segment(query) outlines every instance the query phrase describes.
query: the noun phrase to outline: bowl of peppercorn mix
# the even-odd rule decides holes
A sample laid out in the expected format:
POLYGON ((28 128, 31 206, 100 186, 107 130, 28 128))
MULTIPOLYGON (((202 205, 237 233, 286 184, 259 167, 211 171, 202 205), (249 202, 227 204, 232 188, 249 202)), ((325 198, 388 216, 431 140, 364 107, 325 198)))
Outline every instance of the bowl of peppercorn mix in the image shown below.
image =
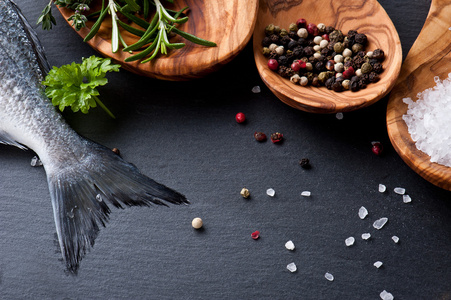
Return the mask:
POLYGON ((272 0, 261 0, 253 40, 254 57, 261 78, 273 93, 283 102, 293 107, 304 111, 318 113, 331 113, 351 111, 370 105, 387 95, 394 85, 401 69, 402 57, 401 43, 395 27, 383 8, 377 1, 349 1, 343 2, 331 1, 292 1, 288 3, 272 0))

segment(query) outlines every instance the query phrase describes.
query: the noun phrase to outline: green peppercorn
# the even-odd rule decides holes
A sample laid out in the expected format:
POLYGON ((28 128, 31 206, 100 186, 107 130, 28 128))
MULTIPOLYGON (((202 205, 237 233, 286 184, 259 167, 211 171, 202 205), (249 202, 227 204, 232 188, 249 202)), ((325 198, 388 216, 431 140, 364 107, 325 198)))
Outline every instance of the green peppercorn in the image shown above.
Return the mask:
POLYGON ((343 44, 344 43, 338 42, 336 43, 335 44, 333 50, 334 48, 334 52, 338 53, 342 53, 343 52, 345 48, 343 44))
POLYGON ((273 33, 274 35, 274 26, 275 28, 274 24, 269 24, 265 29, 265 34, 268 36, 272 35, 273 33))
POLYGON ((363 45, 356 43, 352 46, 352 51, 355 53, 357 53, 363 50, 364 49, 363 45))
POLYGON ((341 30, 335 30, 329 34, 329 40, 332 42, 342 42, 344 40, 344 36, 341 30))
POLYGON ((361 70, 363 74, 367 74, 371 72, 372 71, 372 67, 370 63, 364 63, 361 68, 361 70))
POLYGON ((282 37, 287 36, 288 35, 288 31, 285 29, 281 29, 280 33, 278 34, 282 37))
POLYGON ((269 56, 271 52, 271 50, 267 47, 263 47, 263 48, 262 52, 264 56, 269 56))
POLYGON ((280 34, 281 28, 278 26, 274 26, 274 34, 280 34))
POLYGON ((324 85, 327 80, 330 77, 328 72, 321 72, 318 76, 318 80, 320 84, 324 85))
POLYGON ((348 57, 350 56, 344 58, 344 63, 346 63, 352 61, 352 57, 348 57))
POLYGON ((289 31, 297 32, 298 28, 296 24, 295 23, 291 23, 289 26, 289 31))

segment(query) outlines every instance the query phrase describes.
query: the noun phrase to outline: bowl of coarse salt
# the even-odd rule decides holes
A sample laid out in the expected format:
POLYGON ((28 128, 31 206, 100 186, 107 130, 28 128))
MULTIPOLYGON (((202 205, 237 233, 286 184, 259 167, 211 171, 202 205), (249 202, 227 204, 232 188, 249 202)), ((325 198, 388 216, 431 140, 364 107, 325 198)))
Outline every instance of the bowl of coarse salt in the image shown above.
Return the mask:
POLYGON ((411 168, 428 181, 444 189, 451 190, 451 46, 451 25, 449 17, 451 13, 451 1, 440 1, 432 0, 431 6, 428 16, 421 32, 408 54, 401 69, 401 73, 390 95, 387 110, 387 128, 390 139, 395 149, 402 158, 411 168))

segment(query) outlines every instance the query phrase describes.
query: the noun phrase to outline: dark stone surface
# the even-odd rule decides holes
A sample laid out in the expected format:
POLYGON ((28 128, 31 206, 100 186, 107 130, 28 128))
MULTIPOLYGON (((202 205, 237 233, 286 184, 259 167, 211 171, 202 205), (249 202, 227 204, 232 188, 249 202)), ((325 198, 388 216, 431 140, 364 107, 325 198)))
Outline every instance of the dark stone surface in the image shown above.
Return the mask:
MULTIPOLYGON (((101 90, 101 97, 118 118, 113 121, 98 108, 88 115, 64 113, 70 124, 81 134, 107 146, 119 148, 124 158, 136 164, 145 174, 185 194, 193 204, 187 207, 163 207, 114 209, 108 226, 102 229, 91 252, 82 261, 78 276, 66 275, 58 249, 51 205, 44 170, 29 166, 34 153, 0 145, 0 298, 5 299, 379 299, 379 293, 386 289, 398 299, 451 299, 451 194, 430 184, 410 169, 390 146, 385 123, 386 98, 370 107, 344 115, 343 120, 337 120, 334 115, 314 115, 293 109, 282 103, 265 86, 257 73, 250 44, 239 56, 218 72, 203 79, 190 82, 166 82, 139 77, 125 71, 109 75, 110 85, 101 90), (255 131, 284 133, 285 141, 281 144, 257 143, 252 136, 255 131), (413 202, 407 205, 392 191, 396 186, 405 187, 413 202), (386 154, 380 158, 371 152, 371 141, 382 141, 386 154), (190 225, 194 216, 204 219, 205 229, 197 232, 190 225), (380 232, 372 228, 373 221, 384 216, 390 219, 380 232), (233 118, 241 110, 249 118, 245 124, 237 124, 233 118), (356 212, 364 205, 370 213, 365 220, 360 220, 356 212), (308 171, 297 163, 304 157, 309 158, 312 166, 308 171), (245 201, 239 193, 243 186, 250 190, 251 198, 245 201), (296 251, 290 252, 283 246, 290 239, 296 244, 296 251), (353 247, 346 247, 344 241, 349 235, 357 238, 353 247), (298 267, 297 273, 290 273, 285 266, 293 261, 298 267), (252 240, 250 234, 257 229, 261 232, 260 240, 252 240), (270 186, 276 190, 276 197, 270 198, 265 193, 270 186), (379 182, 387 185, 387 192, 382 194, 377 191, 379 182), (329 282, 323 277, 327 271, 335 275, 335 281, 329 282), (369 241, 363 241, 360 236, 367 231, 373 235, 369 241), (299 196, 304 189, 312 192, 310 199, 299 196), (260 95, 250 91, 255 84, 262 87, 260 95), (379 270, 372 265, 377 259, 385 263, 379 270), (400 236, 399 245, 390 240, 393 235, 400 236)), ((50 64, 58 66, 95 54, 55 11, 58 25, 50 32, 37 31, 46 49, 50 64)), ((405 57, 421 29, 429 8, 430 1, 380 1, 398 29, 405 57)), ((33 25, 47 1, 16 0, 33 25)))

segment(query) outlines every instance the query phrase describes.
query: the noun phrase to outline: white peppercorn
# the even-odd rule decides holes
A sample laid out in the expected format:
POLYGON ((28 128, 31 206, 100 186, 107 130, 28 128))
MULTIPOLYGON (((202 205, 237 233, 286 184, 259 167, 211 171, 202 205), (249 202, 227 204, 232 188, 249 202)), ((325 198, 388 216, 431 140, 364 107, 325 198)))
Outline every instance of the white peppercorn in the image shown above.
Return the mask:
POLYGON ((284 51, 284 47, 283 46, 279 46, 275 48, 275 52, 279 55, 283 55, 284 51))
POLYGON ((327 40, 323 39, 320 43, 321 44, 319 44, 321 48, 326 48, 328 46, 329 42, 327 40))
POLYGON ((343 73, 336 73, 335 76, 336 78, 343 77, 343 73))
POLYGON ((317 27, 320 33, 321 31, 321 33, 325 32, 326 28, 326 25, 322 23, 318 23, 320 24, 317 24, 317 27))
POLYGON ((309 62, 307 62, 306 65, 305 70, 308 71, 312 71, 313 67, 313 65, 309 62))
POLYGON ((373 52, 372 51, 368 51, 366 54, 366 55, 368 58, 372 58, 373 56, 373 52))
POLYGON ((277 44, 273 43, 271 44, 270 44, 268 48, 269 48, 270 51, 273 51, 278 47, 277 44))
POLYGON ((290 77, 290 81, 295 84, 299 83, 301 79, 301 77, 297 74, 294 75, 290 77))
POLYGON ((300 79, 300 85, 303 86, 307 86, 308 84, 308 78, 304 76, 303 75, 300 79))
POLYGON ((357 69, 355 72, 356 77, 357 76, 361 76, 362 74, 362 70, 361 69, 357 69))
POLYGON ((313 54, 313 57, 317 59, 318 59, 322 56, 321 53, 317 52, 313 54))
POLYGON ((195 217, 192 221, 192 227, 196 229, 200 229, 203 225, 203 222, 201 218, 196 217, 196 219, 195 217))
POLYGON ((322 37, 320 36, 315 36, 313 40, 314 43, 318 45, 319 45, 322 40, 322 37))
POLYGON ((302 38, 307 38, 308 36, 308 32, 306 28, 302 28, 297 31, 297 35, 302 38))
POLYGON ((341 63, 345 60, 344 59, 343 55, 338 54, 334 56, 334 61, 337 63, 341 63))
POLYGON ((343 89, 348 90, 349 90, 350 85, 350 81, 349 79, 345 79, 342 83, 342 85, 343 89))
POLYGON ((343 63, 339 62, 340 63, 335 63, 334 68, 334 70, 338 73, 342 73, 344 69, 344 67, 343 63))
POLYGON ((320 45, 315 45, 314 47, 313 45, 313 50, 317 52, 320 51, 322 50, 320 49, 322 49, 320 45))
POLYGON ((351 57, 353 53, 352 50, 349 49, 349 48, 345 48, 347 49, 344 49, 342 54, 344 58, 345 57, 351 57))

